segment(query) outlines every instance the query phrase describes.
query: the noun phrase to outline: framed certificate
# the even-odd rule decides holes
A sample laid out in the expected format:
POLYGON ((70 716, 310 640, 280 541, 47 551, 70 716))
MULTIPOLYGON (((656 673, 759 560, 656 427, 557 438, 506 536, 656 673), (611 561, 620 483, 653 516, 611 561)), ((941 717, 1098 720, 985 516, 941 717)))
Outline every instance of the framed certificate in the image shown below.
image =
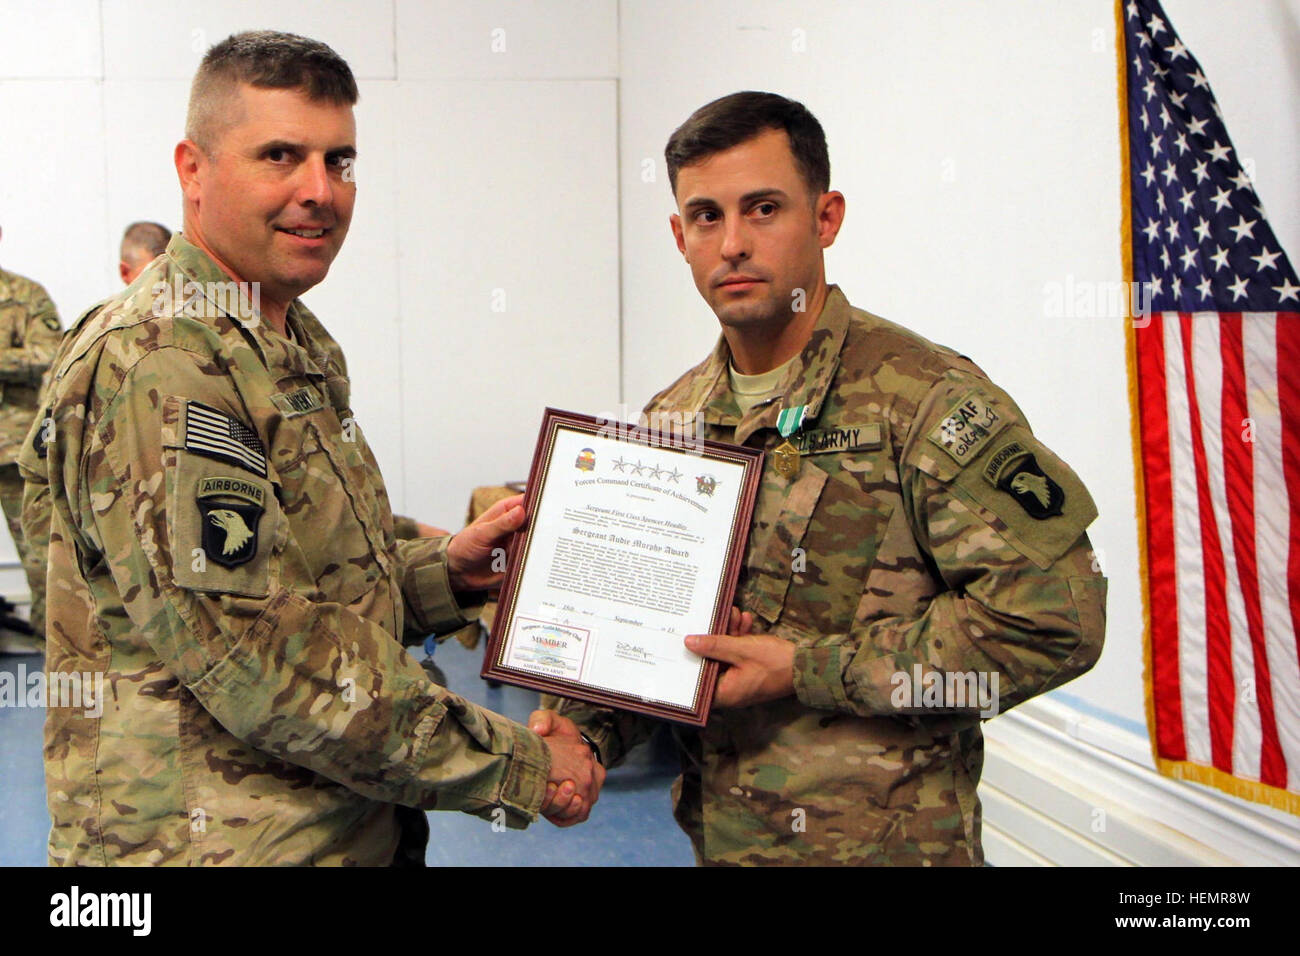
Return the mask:
POLYGON ((642 428, 547 408, 527 484, 525 524, 514 540, 482 673, 486 678, 698 726, 706 724, 719 665, 685 649, 686 634, 725 633, 761 472, 763 451, 694 438, 682 428, 642 428))

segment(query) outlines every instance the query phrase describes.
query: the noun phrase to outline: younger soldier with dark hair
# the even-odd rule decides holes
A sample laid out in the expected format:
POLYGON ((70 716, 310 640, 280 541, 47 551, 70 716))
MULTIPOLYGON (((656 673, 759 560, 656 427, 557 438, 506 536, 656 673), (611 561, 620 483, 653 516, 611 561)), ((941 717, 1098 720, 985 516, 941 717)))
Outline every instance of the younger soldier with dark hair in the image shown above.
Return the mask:
POLYGON ((430 682, 399 642, 467 623, 458 599, 496 584, 491 554, 524 520, 519 498, 505 501, 455 536, 396 542, 384 482, 350 406, 350 382, 319 341, 321 327, 298 297, 324 279, 346 235, 353 210, 356 84, 346 63, 324 44, 286 33, 232 35, 205 55, 192 89, 186 136, 173 154, 184 197, 184 230, 133 283, 82 323, 54 371, 48 400, 54 435, 24 444, 22 463, 31 504, 47 492, 52 508, 47 671, 103 674, 111 690, 99 711, 52 706, 47 713, 45 757, 52 862, 63 864, 390 864, 422 862, 428 831, 423 810, 460 809, 518 828, 543 813, 562 826, 586 819, 604 774, 577 733, 541 737, 430 682))
POLYGON ((62 332, 57 310, 43 286, 32 280, 0 268, 0 502, 31 591, 30 634, 13 632, 22 625, 12 617, 12 604, 0 609, 6 629, 0 632, 0 653, 37 653, 43 649, 45 591, 45 569, 42 553, 29 549, 21 527, 23 483, 17 463, 20 448, 38 414, 40 381, 58 346, 62 332))
MULTIPOLYGON (((645 412, 691 424, 703 437, 762 448, 768 453, 736 597, 745 619, 737 634, 687 637, 688 648, 724 663, 709 724, 700 732, 675 728, 684 770, 674 789, 676 813, 701 862, 716 864, 981 864, 980 805, 976 794, 983 758, 981 719, 1079 676, 1096 662, 1103 640, 1105 582, 1095 569, 1085 529, 1097 514, 1088 493, 1070 468, 1034 438, 1020 409, 967 358, 849 304, 841 290, 826 283, 823 259, 845 216, 844 196, 829 189, 829 162, 821 125, 802 105, 774 94, 747 92, 702 106, 670 139, 665 153, 678 210, 669 220, 677 245, 723 329, 713 355, 652 399, 645 412)), ((608 764, 616 763, 654 727, 648 719, 567 701, 560 709, 596 740, 608 764)), ((547 712, 533 721, 542 730, 571 727, 567 719, 547 712)))

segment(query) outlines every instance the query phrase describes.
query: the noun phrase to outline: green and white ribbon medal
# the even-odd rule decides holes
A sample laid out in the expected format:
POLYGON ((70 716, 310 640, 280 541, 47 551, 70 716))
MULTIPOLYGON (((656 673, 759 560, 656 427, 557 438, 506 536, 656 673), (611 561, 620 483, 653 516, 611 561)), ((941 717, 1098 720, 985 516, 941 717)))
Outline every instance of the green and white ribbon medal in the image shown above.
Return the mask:
POLYGON ((788 438, 802 426, 807 410, 807 404, 784 409, 778 414, 777 427, 780 435, 787 440, 775 449, 773 463, 778 473, 787 479, 792 479, 799 471, 800 452, 788 438))

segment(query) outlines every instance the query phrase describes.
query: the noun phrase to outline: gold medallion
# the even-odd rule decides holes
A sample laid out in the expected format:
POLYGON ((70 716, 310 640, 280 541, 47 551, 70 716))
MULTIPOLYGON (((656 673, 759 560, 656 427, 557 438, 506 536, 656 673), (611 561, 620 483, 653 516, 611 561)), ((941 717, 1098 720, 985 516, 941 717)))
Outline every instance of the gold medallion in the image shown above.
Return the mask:
POLYGON ((773 451, 773 463, 777 473, 788 479, 792 479, 797 473, 799 469, 800 454, 798 450, 791 442, 787 440, 773 451))

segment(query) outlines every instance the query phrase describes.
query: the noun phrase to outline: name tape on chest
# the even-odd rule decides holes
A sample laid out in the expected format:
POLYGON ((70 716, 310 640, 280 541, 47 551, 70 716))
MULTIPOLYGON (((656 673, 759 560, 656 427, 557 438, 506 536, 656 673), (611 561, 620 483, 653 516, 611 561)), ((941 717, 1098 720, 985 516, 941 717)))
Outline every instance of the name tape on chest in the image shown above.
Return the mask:
POLYGON ((950 409, 928 435, 928 440, 940 448, 960 465, 964 465, 979 455, 990 441, 1008 422, 976 392, 970 392, 950 409))
POLYGON ((324 408, 324 402, 320 395, 315 389, 304 386, 293 391, 284 393, 277 393, 271 396, 272 401, 285 417, 293 417, 314 412, 324 408))
POLYGON ((218 410, 195 401, 186 401, 185 428, 185 449, 194 453, 240 466, 261 477, 267 477, 267 465, 264 446, 254 431, 238 420, 218 410))
POLYGON ((825 453, 876 449, 883 444, 883 426, 877 422, 839 427, 832 427, 806 430, 794 436, 792 441, 801 455, 812 455, 825 453))

